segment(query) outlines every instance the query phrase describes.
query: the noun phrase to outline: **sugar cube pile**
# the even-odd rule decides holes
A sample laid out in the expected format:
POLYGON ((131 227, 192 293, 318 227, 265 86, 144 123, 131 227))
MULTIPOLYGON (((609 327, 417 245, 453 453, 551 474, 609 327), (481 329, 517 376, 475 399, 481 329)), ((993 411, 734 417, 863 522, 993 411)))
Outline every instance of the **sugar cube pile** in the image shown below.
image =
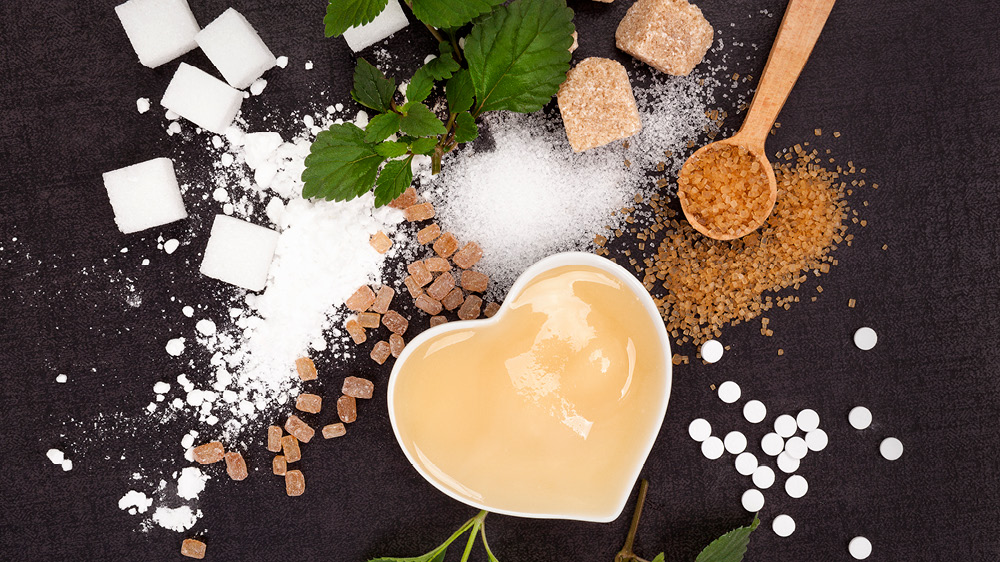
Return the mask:
POLYGON ((103 180, 114 212, 116 224, 121 232, 127 234, 144 230, 186 218, 188 216, 184 205, 172 162, 169 158, 157 158, 147 161, 104 173, 103 180))
POLYGON ((200 270, 202 274, 252 291, 263 290, 267 280, 268 270, 272 261, 279 236, 279 232, 232 217, 220 214, 215 218, 200 270))
POLYGON ((684 76, 689 74, 702 60, 713 41, 715 32, 698 7, 684 0, 639 0, 630 7, 615 33, 617 47, 658 70, 673 75, 684 76))
POLYGON ((217 134, 223 134, 232 123, 242 104, 244 94, 198 68, 181 62, 160 102, 163 106, 205 129, 217 134))
POLYGON ((585 59, 567 73, 567 77, 557 93, 558 104, 565 126, 567 136, 574 153, 605 145, 611 142, 632 136, 640 131, 642 127, 636 103, 626 69, 619 62, 608 59, 592 57, 585 59))
POLYGON ((233 8, 229 8, 197 34, 195 38, 198 45, 220 72, 230 86, 240 89, 247 88, 266 71, 275 66, 277 62, 276 58, 247 19, 233 8))
POLYGON ((389 0, 383 11, 370 23, 350 28, 344 32, 343 36, 352 51, 358 52, 390 36, 406 27, 409 23, 398 0, 389 0))
POLYGON ((154 68, 166 63, 196 48, 195 36, 199 33, 200 28, 186 0, 130 0, 115 7, 115 11, 142 65, 154 68))

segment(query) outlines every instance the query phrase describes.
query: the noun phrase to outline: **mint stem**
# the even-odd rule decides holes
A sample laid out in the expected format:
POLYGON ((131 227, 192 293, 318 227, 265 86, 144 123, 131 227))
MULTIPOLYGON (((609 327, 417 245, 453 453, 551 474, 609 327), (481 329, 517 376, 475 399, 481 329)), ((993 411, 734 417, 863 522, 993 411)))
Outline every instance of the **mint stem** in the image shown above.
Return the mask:
POLYGON ((467 562, 478 534, 480 528, 486 515, 487 511, 481 511, 475 518, 475 522, 472 527, 467 543, 460 562, 467 562))
POLYGON ((624 546, 615 557, 614 562, 623 562, 627 561, 646 562, 645 560, 637 556, 633 551, 634 541, 647 493, 648 485, 648 481, 644 479, 640 481, 640 486, 636 505, 624 546))

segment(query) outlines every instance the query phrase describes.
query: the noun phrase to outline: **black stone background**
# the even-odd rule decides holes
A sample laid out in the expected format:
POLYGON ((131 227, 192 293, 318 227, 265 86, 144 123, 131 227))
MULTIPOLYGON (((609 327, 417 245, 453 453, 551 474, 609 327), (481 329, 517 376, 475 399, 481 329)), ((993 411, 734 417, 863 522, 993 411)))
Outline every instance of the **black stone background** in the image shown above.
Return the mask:
MULTIPOLYGON (((678 366, 666 421, 642 475, 653 482, 636 546, 648 558, 665 549, 669 561, 691 560, 715 536, 749 520, 738 499, 750 483, 726 461, 708 462, 685 431, 691 419, 704 415, 720 431, 742 429, 756 452, 763 429, 743 422, 738 407, 721 404, 708 385, 736 379, 748 397, 764 399, 771 415, 814 407, 831 439, 827 450, 806 457, 800 470, 811 486, 805 498, 793 501, 782 491, 783 476, 766 495, 762 528, 753 536, 748 561, 848 561, 847 540, 859 534, 874 542, 873 560, 999 560, 998 419, 1000 415, 998 289, 1000 86, 1000 9, 993 1, 840 1, 784 110, 770 150, 809 140, 868 170, 867 179, 882 186, 851 199, 870 225, 853 228, 855 245, 836 251, 840 264, 823 277, 820 299, 770 314, 774 337, 763 338, 757 322, 725 329, 723 341, 732 347, 720 364, 678 366), (876 419, 870 430, 856 433, 845 421, 849 408, 868 405, 876 419), (851 345, 851 333, 863 324, 875 327, 880 344, 867 354, 851 345), (887 463, 876 452, 880 439, 897 435, 906 447, 902 460, 887 463), (782 540, 769 529, 774 515, 792 514, 798 530, 782 540)), ((158 460, 179 450, 183 424, 138 432, 97 415, 120 413, 136 418, 151 397, 150 386, 189 369, 163 352, 165 340, 195 329, 169 299, 204 304, 225 287, 196 274, 211 215, 128 236, 117 232, 100 177, 101 172, 171 153, 182 140, 166 137, 158 100, 177 63, 150 70, 138 64, 108 1, 6 1, 0 3, 0 371, 0 560, 176 560, 183 533, 135 530, 138 519, 117 509, 134 459, 149 459, 142 469, 155 474, 158 460), (119 271, 142 291, 143 306, 131 309, 109 278, 119 271), (64 446, 77 465, 65 474, 43 457, 52 446, 64 446), (157 234, 191 243, 170 257, 155 249, 157 234), (133 105, 140 95, 154 100, 153 111, 140 116, 133 105), (64 386, 53 382, 59 372, 71 375, 64 386)), ((260 448, 247 452, 249 464, 264 469, 243 483, 229 482, 218 466, 199 502, 205 514, 191 533, 207 537, 210 560, 362 560, 379 555, 416 555, 435 546, 474 511, 438 493, 410 467, 393 439, 381 396, 362 406, 362 419, 336 447, 312 446, 306 450, 307 495, 288 499, 279 480, 266 475, 268 458, 260 448)), ((231 4, 248 16, 275 53, 290 56, 289 68, 269 73, 265 94, 244 104, 252 125, 269 111, 316 107, 348 99, 352 55, 341 40, 323 39, 323 0, 191 0, 203 26, 231 4)), ((490 516, 490 542, 501 561, 611 561, 625 536, 631 504, 615 523, 599 524, 490 516)), ((728 47, 734 70, 759 76, 785 4, 779 0, 701 0, 700 5, 717 30, 746 44, 728 47)), ((628 0, 607 4, 575 0, 581 45, 574 58, 608 56, 622 60, 635 75, 648 71, 614 49, 613 32, 628 0)), ((420 27, 413 25, 387 42, 407 75, 434 45, 420 27)), ((364 359, 347 369, 384 383, 389 371, 364 359)), ((194 51, 180 59, 212 70, 204 56, 194 51)), ((717 104, 734 114, 733 96, 717 104)), ((813 281, 798 294, 816 295, 813 281)))

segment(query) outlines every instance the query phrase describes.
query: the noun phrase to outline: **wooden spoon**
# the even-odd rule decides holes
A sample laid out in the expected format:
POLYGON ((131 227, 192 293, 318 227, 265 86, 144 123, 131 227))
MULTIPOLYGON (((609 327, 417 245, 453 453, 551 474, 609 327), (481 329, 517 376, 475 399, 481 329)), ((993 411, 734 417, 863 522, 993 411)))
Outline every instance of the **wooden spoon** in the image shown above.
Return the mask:
POLYGON ((766 173, 770 193, 763 218, 734 234, 712 233, 709 228, 698 220, 689 204, 684 190, 679 188, 678 194, 684 214, 693 227, 706 236, 721 240, 729 240, 741 237, 759 228, 773 209, 777 193, 776 179, 765 152, 765 140, 780 111, 808 58, 824 26, 835 0, 790 0, 784 15, 757 89, 741 129, 730 138, 714 142, 699 149, 684 164, 681 175, 708 150, 723 144, 742 146, 754 156, 766 173))

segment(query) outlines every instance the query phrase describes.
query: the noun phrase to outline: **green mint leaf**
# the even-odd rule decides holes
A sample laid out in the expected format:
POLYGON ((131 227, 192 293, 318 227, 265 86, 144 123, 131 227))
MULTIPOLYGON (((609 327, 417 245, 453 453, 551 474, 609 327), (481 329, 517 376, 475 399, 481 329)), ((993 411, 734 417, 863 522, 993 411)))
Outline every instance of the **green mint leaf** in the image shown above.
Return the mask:
POLYGON ((457 115, 455 124, 456 124, 454 140, 459 143, 464 143, 474 140, 478 135, 478 128, 472 115, 467 112, 462 112, 457 115))
POLYGON ((751 526, 743 526, 726 533, 706 547, 697 557, 695 562, 741 562, 748 546, 750 535, 759 525, 759 519, 756 514, 751 526))
POLYGON ((374 150, 372 145, 364 141, 365 131, 352 124, 347 123, 331 126, 328 130, 321 132, 311 146, 301 178, 304 183, 303 198, 319 197, 329 200, 349 200, 359 196, 370 190, 375 183, 378 167, 385 159, 374 150))
POLYGON ((377 115, 371 119, 365 129, 366 133, 365 137, 365 141, 369 143, 380 143, 399 130, 400 119, 400 115, 392 112, 377 115))
POLYGON ((338 36, 348 29, 352 27, 369 23, 384 10, 387 4, 387 0, 330 0, 324 19, 326 37, 338 36))
POLYGON ((665 558, 665 553, 661 553, 656 556, 651 562, 664 562, 665 558))
POLYGON ((388 142, 383 142, 375 146, 375 152, 385 158, 395 158, 404 155, 408 150, 408 143, 396 141, 386 141, 388 142))
POLYGON ((427 71, 426 66, 417 70, 407 86, 406 93, 407 102, 421 102, 425 100, 431 92, 434 82, 434 77, 427 71))
POLYGON ((445 126, 437 116, 426 106, 421 103, 408 102, 405 106, 404 114, 400 121, 400 130, 406 134, 418 137, 430 136, 443 134, 447 132, 445 126))
POLYGON ((390 111, 392 99, 396 89, 395 80, 388 78, 377 68, 369 63, 364 58, 359 58, 354 74, 351 95, 357 102, 364 106, 382 113, 390 111))
POLYGON ((428 137, 414 140, 410 146, 410 149, 413 153, 427 155, 432 153, 437 145, 438 141, 438 137, 428 137))
POLYGON ((469 71, 462 70, 455 73, 448 81, 445 88, 449 112, 456 113, 466 111, 470 109, 474 102, 475 91, 469 71))
POLYGON ((380 207, 387 204, 403 193, 411 184, 413 177, 411 165, 413 156, 411 155, 402 160, 394 160, 387 162, 377 180, 375 190, 375 206, 380 207))
POLYGON ((465 52, 478 104, 474 112, 477 116, 485 111, 504 110, 527 113, 539 110, 556 94, 569 69, 573 11, 566 6, 565 0, 516 0, 511 4, 500 7, 474 25, 467 39, 465 52))
POLYGON ((427 62, 424 67, 434 80, 444 80, 449 78, 462 67, 454 58, 452 48, 449 43, 443 42, 440 45, 441 54, 427 62))
POLYGON ((424 23, 437 28, 450 28, 459 27, 470 22, 479 15, 489 12, 495 6, 501 3, 505 0, 412 0, 412 10, 417 19, 424 23))

